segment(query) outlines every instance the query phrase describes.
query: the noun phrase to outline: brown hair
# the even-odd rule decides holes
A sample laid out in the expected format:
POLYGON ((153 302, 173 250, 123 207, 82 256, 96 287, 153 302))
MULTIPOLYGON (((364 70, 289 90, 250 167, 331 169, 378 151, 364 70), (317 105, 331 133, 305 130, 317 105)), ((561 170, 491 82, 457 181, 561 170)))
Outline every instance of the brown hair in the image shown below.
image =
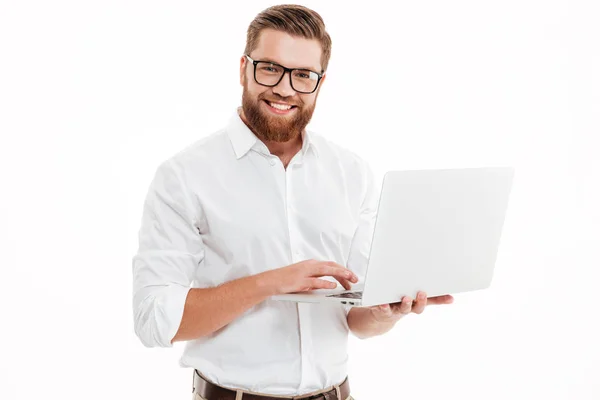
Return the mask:
POLYGON ((264 10, 255 17, 248 27, 245 54, 249 54, 257 47, 260 34, 263 29, 273 29, 287 33, 293 36, 302 37, 308 39, 317 39, 320 43, 322 48, 321 65, 324 72, 327 68, 331 54, 331 39, 325 28, 324 22, 321 16, 316 12, 310 9, 300 5, 288 4, 283 4, 270 7, 264 10))

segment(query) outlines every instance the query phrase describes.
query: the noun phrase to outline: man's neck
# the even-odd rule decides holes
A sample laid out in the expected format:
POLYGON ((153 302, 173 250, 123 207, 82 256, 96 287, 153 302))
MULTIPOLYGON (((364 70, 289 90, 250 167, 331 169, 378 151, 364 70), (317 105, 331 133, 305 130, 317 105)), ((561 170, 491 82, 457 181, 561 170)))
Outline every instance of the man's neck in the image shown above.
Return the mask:
POLYGON ((291 159, 302 147, 302 136, 298 135, 290 140, 286 142, 279 142, 264 140, 259 138, 267 147, 271 154, 275 155, 281 158, 287 158, 291 159))
POLYGON ((303 143, 301 134, 296 135, 295 137, 285 142, 281 142, 271 141, 261 138, 261 135, 254 131, 248 124, 242 109, 240 115, 241 119, 256 136, 260 140, 267 146, 271 154, 278 156, 281 160, 285 168, 286 168, 292 158, 301 150, 303 143))

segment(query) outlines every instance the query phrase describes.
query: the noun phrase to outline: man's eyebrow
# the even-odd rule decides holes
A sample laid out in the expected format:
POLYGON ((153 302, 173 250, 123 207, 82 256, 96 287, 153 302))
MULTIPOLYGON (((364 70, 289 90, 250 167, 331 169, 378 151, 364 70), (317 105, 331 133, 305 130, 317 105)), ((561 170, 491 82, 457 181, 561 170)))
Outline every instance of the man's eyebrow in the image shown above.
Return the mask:
MULTIPOLYGON (((264 57, 257 60, 260 61, 265 61, 280 65, 282 65, 282 64, 268 57, 264 57)), ((308 67, 295 67, 295 69, 304 69, 308 70, 315 71, 319 72, 320 70, 318 68, 308 67)))

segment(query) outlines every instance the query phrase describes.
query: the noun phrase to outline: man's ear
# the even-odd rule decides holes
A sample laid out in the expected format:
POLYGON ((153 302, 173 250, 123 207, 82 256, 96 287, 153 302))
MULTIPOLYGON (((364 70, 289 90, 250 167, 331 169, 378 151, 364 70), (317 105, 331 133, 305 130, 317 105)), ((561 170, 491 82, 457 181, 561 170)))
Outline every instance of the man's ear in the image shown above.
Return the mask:
POLYGON ((316 94, 318 95, 321 89, 327 75, 324 73, 322 77, 319 82, 319 86, 318 86, 316 94))
POLYGON ((247 60, 245 56, 242 56, 240 60, 240 85, 243 86, 244 86, 244 79, 245 75, 246 65, 247 60))

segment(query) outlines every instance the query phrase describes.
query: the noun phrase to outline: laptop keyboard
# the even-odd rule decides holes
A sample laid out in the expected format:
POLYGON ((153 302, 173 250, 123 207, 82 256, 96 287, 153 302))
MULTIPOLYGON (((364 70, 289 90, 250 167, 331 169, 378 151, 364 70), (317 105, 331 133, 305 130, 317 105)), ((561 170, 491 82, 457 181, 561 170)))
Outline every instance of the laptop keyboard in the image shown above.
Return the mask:
POLYGON ((325 296, 327 297, 346 298, 358 299, 362 299, 362 296, 363 292, 361 291, 357 292, 350 292, 338 294, 336 294, 325 296))

